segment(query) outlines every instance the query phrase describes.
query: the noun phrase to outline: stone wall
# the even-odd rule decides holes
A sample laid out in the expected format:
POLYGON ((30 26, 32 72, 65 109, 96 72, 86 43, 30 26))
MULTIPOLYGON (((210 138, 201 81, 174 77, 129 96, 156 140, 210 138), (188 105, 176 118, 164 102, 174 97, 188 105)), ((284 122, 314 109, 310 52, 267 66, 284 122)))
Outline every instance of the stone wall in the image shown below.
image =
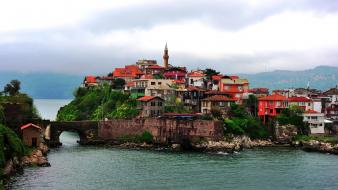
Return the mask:
POLYGON ((98 137, 107 140, 113 140, 119 137, 129 135, 140 135, 145 131, 149 131, 154 137, 155 142, 160 143, 179 143, 187 139, 191 140, 195 140, 200 138, 204 138, 214 140, 220 139, 223 137, 223 133, 222 122, 215 121, 197 120, 190 120, 162 118, 144 118, 142 119, 118 119, 106 121, 100 121, 98 127, 98 137))

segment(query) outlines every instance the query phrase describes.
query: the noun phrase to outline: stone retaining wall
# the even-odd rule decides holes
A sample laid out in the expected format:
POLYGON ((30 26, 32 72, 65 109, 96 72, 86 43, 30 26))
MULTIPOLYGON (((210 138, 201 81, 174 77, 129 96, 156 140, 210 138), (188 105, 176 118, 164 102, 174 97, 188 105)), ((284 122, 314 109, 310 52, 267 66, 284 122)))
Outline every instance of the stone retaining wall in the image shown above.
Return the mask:
POLYGON ((100 121, 98 125, 98 137, 107 140, 113 140, 123 136, 130 135, 139 135, 146 131, 150 132, 154 137, 155 142, 160 143, 180 143, 186 139, 193 140, 197 140, 200 138, 215 140, 221 139, 223 136, 223 131, 222 122, 217 121, 197 120, 190 120, 162 118, 146 118, 142 119, 118 119, 106 121, 100 121))

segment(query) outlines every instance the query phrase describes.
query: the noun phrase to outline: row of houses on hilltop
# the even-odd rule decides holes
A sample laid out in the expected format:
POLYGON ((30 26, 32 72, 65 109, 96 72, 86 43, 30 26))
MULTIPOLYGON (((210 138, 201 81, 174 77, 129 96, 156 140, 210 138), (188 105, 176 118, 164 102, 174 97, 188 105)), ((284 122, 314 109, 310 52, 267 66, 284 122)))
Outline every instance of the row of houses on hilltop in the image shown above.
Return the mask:
POLYGON ((294 106, 298 106, 304 110, 304 121, 309 123, 312 133, 324 133, 324 127, 326 123, 332 123, 338 119, 338 103, 337 98, 338 92, 337 87, 324 92, 314 89, 304 88, 275 90, 270 94, 268 88, 249 88, 249 81, 238 76, 225 75, 211 69, 201 70, 200 69, 189 71, 184 67, 180 67, 169 64, 169 52, 166 44, 164 51, 163 62, 160 66, 156 60, 150 60, 142 59, 131 65, 127 65, 121 68, 115 68, 110 75, 101 77, 91 76, 86 76, 83 83, 83 87, 89 87, 96 86, 103 82, 108 83, 112 83, 119 78, 125 81, 123 90, 139 101, 139 108, 142 110, 141 117, 156 117, 164 114, 164 107, 165 103, 173 98, 177 101, 181 102, 195 114, 209 114, 214 110, 219 110, 225 117, 231 104, 243 104, 250 94, 258 97, 257 116, 261 118, 264 124, 284 111, 282 110, 294 106))

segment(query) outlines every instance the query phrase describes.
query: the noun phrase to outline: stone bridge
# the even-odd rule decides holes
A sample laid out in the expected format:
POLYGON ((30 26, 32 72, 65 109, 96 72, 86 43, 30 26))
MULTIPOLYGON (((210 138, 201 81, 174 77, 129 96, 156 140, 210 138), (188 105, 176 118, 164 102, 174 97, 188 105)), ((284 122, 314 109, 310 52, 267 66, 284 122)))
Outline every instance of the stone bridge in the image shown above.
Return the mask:
POLYGON ((53 147, 57 147, 62 145, 59 138, 62 132, 67 131, 75 132, 78 133, 79 137, 80 137, 79 144, 90 144, 97 143, 98 139, 98 122, 96 121, 78 121, 58 122, 54 121, 52 122, 51 122, 47 125, 46 130, 47 130, 49 135, 49 139, 47 139, 49 146, 53 147))

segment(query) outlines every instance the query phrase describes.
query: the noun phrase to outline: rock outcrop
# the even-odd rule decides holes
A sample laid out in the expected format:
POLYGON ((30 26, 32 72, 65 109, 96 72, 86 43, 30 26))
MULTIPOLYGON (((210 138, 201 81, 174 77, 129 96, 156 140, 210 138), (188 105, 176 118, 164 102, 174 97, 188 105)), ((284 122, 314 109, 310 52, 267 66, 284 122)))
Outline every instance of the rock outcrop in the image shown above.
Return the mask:
POLYGON ((275 136, 275 142, 281 144, 290 144, 292 142, 292 138, 296 136, 297 134, 297 128, 293 125, 287 124, 289 125, 277 125, 274 130, 275 136))
POLYGON ((323 142, 322 142, 314 140, 309 140, 311 141, 303 142, 302 141, 303 146, 303 150, 308 151, 312 151, 325 153, 338 154, 338 144, 332 145, 334 144, 323 142))
POLYGON ((21 161, 23 166, 39 166, 46 167, 50 166, 50 163, 49 163, 47 158, 46 155, 49 150, 47 146, 45 144, 41 143, 40 143, 39 147, 31 152, 31 154, 27 156, 22 157, 21 161))
POLYGON ((269 140, 251 140, 249 137, 245 136, 237 136, 239 137, 235 137, 228 139, 227 139, 220 141, 207 141, 193 144, 193 148, 197 150, 212 151, 222 151, 231 152, 238 151, 244 148, 263 147, 267 146, 271 146, 274 144, 269 140))

